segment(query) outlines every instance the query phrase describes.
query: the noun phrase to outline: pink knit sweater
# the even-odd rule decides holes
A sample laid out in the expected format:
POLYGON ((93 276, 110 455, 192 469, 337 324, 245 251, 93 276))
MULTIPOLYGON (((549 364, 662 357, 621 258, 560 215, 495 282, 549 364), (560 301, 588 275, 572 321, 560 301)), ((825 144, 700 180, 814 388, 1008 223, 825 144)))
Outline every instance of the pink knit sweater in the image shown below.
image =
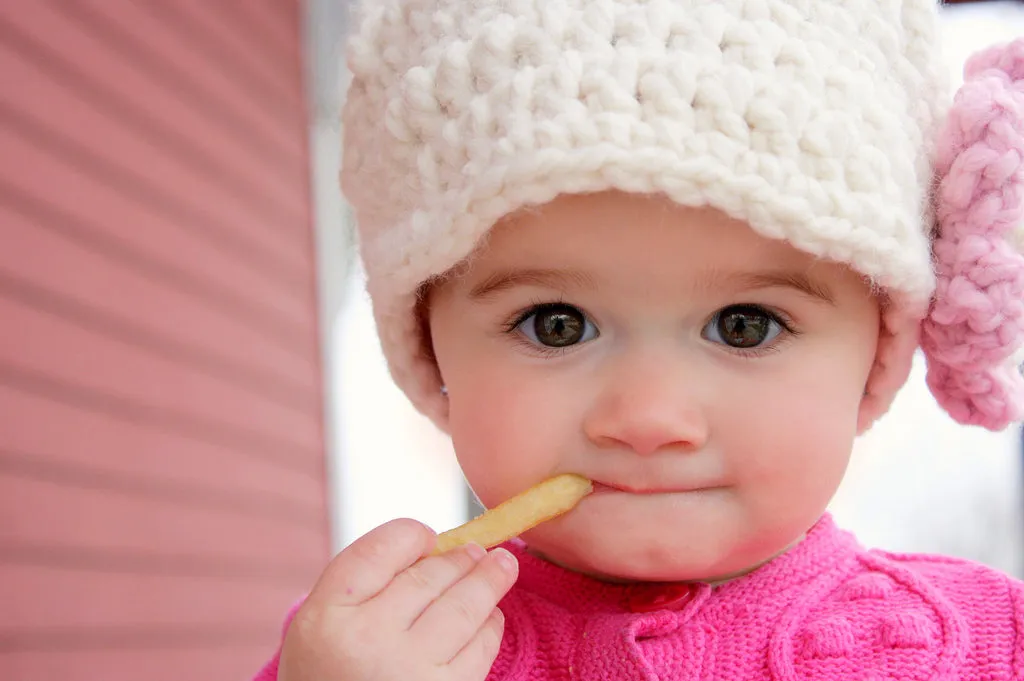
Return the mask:
MULTIPOLYGON (((879 681, 886 679, 989 681, 1024 678, 1024 637, 1017 635, 1024 623, 1024 585, 987 568, 960 560, 866 551, 826 515, 798 547, 750 575, 718 587, 670 585, 640 587, 606 584, 559 568, 527 554, 519 543, 507 546, 519 557, 522 576, 500 606, 506 616, 506 634, 488 681, 611 681, 754 680, 879 681)), ((254 681, 276 681, 276 656, 254 681)))

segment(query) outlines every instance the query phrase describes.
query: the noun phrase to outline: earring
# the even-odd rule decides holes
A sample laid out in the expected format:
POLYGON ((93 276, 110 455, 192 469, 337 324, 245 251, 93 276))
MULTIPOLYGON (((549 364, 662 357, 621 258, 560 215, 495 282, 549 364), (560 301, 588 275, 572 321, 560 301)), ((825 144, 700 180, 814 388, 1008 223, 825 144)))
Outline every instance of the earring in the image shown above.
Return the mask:
POLYGON ((440 388, 440 391, 441 395, 447 397, 448 393, 448 390, 446 386, 442 385, 440 388))

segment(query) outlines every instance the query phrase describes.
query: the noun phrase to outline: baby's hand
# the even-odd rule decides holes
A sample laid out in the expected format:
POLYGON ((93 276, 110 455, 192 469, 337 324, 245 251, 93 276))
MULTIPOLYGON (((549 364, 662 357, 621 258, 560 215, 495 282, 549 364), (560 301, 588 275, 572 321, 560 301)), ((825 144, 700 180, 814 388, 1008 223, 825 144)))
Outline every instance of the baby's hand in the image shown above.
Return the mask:
POLYGON ((513 556, 500 548, 486 555, 481 547, 460 547, 440 556, 428 556, 435 544, 435 533, 413 520, 397 520, 377 528, 350 545, 331 562, 291 623, 283 647, 277 681, 455 681, 484 681, 499 649, 505 623, 497 604, 515 581, 518 567, 513 556))

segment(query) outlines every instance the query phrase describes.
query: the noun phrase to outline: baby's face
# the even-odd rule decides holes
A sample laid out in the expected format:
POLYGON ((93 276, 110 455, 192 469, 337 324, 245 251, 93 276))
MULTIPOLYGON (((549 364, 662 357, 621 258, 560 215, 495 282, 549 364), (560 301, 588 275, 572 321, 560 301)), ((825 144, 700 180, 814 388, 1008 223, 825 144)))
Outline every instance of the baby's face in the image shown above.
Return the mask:
POLYGON ((594 480, 598 489, 572 512, 525 535, 531 549, 564 566, 608 579, 713 580, 751 569, 791 545, 820 517, 845 472, 878 339, 879 309, 864 280, 842 266, 819 261, 779 241, 762 238, 746 226, 713 211, 682 208, 659 199, 606 193, 558 199, 536 211, 526 211, 496 227, 469 267, 431 292, 429 320, 434 349, 450 400, 450 428, 461 465, 477 496, 489 507, 552 475, 572 471, 594 480))

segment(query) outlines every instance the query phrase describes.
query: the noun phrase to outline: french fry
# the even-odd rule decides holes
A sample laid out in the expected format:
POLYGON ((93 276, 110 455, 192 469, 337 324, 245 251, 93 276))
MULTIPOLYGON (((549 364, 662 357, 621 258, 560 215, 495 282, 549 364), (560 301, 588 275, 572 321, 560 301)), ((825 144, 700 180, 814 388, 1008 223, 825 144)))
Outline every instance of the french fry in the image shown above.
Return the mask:
POLYGON ((466 543, 475 543, 486 549, 496 546, 570 510, 593 489, 592 482, 576 474, 563 474, 544 481, 511 498, 462 525, 439 535, 434 555, 441 554, 466 543))

